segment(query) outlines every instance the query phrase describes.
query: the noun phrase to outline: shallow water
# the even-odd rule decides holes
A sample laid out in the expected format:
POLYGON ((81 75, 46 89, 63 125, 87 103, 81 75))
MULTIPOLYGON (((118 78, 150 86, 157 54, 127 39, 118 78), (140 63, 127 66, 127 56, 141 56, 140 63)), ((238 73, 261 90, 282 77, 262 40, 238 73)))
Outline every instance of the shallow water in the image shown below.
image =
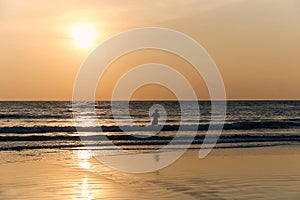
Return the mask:
POLYGON ((2 153, 1 156, 12 160, 0 165, 1 184, 0 199, 113 199, 162 199, 166 200, 171 199, 292 199, 298 199, 300 192, 300 147, 296 145, 246 149, 215 149, 206 159, 199 160, 197 156, 198 151, 190 150, 183 155, 180 159, 170 166, 161 170, 149 173, 139 174, 124 173, 109 168, 100 163, 85 150, 61 151, 53 151, 41 152, 40 150, 32 152, 28 151, 23 151, 18 154, 11 152, 2 153))

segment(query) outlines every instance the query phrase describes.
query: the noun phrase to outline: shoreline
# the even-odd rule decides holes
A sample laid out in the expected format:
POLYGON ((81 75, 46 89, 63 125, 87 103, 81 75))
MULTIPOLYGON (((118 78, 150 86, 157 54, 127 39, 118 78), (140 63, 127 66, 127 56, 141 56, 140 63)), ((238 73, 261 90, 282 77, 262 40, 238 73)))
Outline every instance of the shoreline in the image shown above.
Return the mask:
MULTIPOLYGON (((1 187, 0 194, 1 199, 39 199, 43 198, 52 199, 139 199, 143 196, 143 199, 180 199, 184 198, 193 199, 236 199, 258 198, 271 199, 277 199, 281 197, 287 199, 293 199, 300 194, 299 190, 300 180, 300 146, 282 146, 245 149, 214 149, 208 157, 198 160, 198 150, 189 150, 178 160, 169 167, 154 172, 143 174, 130 174, 112 170, 98 162, 95 158, 91 158, 84 150, 73 150, 40 152, 36 151, 31 153, 32 158, 36 158, 36 160, 13 162, 0 165, 1 179, 0 183, 1 187)), ((6 151, 2 156, 14 156, 6 151)), ((20 154, 30 155, 30 151, 25 151, 20 154)), ((21 152, 14 152, 16 155, 21 152)))

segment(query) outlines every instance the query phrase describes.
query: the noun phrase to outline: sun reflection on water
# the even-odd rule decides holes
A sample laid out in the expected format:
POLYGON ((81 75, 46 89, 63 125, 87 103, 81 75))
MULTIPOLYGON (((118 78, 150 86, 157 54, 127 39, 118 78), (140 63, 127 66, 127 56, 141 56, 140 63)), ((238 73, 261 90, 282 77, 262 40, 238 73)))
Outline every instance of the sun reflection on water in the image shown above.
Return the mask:
POLYGON ((91 165, 90 160, 92 156, 90 152, 86 150, 82 150, 78 151, 78 152, 76 156, 78 159, 78 163, 79 161, 78 166, 81 168, 86 169, 90 169, 91 167, 91 165))
POLYGON ((86 200, 93 200, 95 199, 93 194, 92 190, 90 190, 89 186, 90 182, 89 184, 89 179, 88 177, 84 177, 82 180, 82 181, 79 186, 78 193, 79 195, 80 193, 80 197, 74 197, 73 200, 80 200, 78 199, 83 200, 83 199, 86 200))
MULTIPOLYGON (((93 188, 90 188, 90 181, 89 176, 88 178, 86 174, 85 177, 83 177, 81 182, 78 183, 78 187, 76 191, 76 192, 78 195, 78 196, 73 198, 73 200, 94 200, 93 188)), ((75 156, 78 160, 78 167, 84 169, 89 169, 91 168, 91 164, 90 160, 92 156, 92 155, 89 151, 85 150, 81 150, 77 151, 75 156)))

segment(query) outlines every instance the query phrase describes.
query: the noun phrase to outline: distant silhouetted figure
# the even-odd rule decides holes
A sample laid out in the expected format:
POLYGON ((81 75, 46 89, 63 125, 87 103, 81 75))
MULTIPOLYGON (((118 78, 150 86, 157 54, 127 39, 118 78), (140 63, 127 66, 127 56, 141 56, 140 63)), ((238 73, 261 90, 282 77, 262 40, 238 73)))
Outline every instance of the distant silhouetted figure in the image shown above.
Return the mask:
POLYGON ((155 110, 155 111, 152 115, 151 117, 153 117, 152 124, 150 125, 158 125, 158 118, 160 118, 160 114, 157 112, 160 110, 156 109, 155 110))

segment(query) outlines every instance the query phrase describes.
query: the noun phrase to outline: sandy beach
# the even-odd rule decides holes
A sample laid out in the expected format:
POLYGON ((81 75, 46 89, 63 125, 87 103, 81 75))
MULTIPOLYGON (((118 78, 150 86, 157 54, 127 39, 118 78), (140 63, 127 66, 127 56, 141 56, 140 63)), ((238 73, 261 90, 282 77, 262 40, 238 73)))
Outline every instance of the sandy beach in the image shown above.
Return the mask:
POLYGON ((232 199, 298 199, 300 192, 300 147, 291 145, 285 146, 258 148, 226 149, 215 149, 206 159, 198 160, 198 150, 189 150, 180 159, 170 166, 155 172, 143 174, 130 174, 112 170, 100 163, 95 159, 89 156, 88 152, 76 150, 72 151, 53 151, 35 152, 23 151, 18 153, 14 152, 1 152, 2 161, 8 158, 12 161, 0 165, 1 180, 0 199, 7 199, 107 199, 232 199))

